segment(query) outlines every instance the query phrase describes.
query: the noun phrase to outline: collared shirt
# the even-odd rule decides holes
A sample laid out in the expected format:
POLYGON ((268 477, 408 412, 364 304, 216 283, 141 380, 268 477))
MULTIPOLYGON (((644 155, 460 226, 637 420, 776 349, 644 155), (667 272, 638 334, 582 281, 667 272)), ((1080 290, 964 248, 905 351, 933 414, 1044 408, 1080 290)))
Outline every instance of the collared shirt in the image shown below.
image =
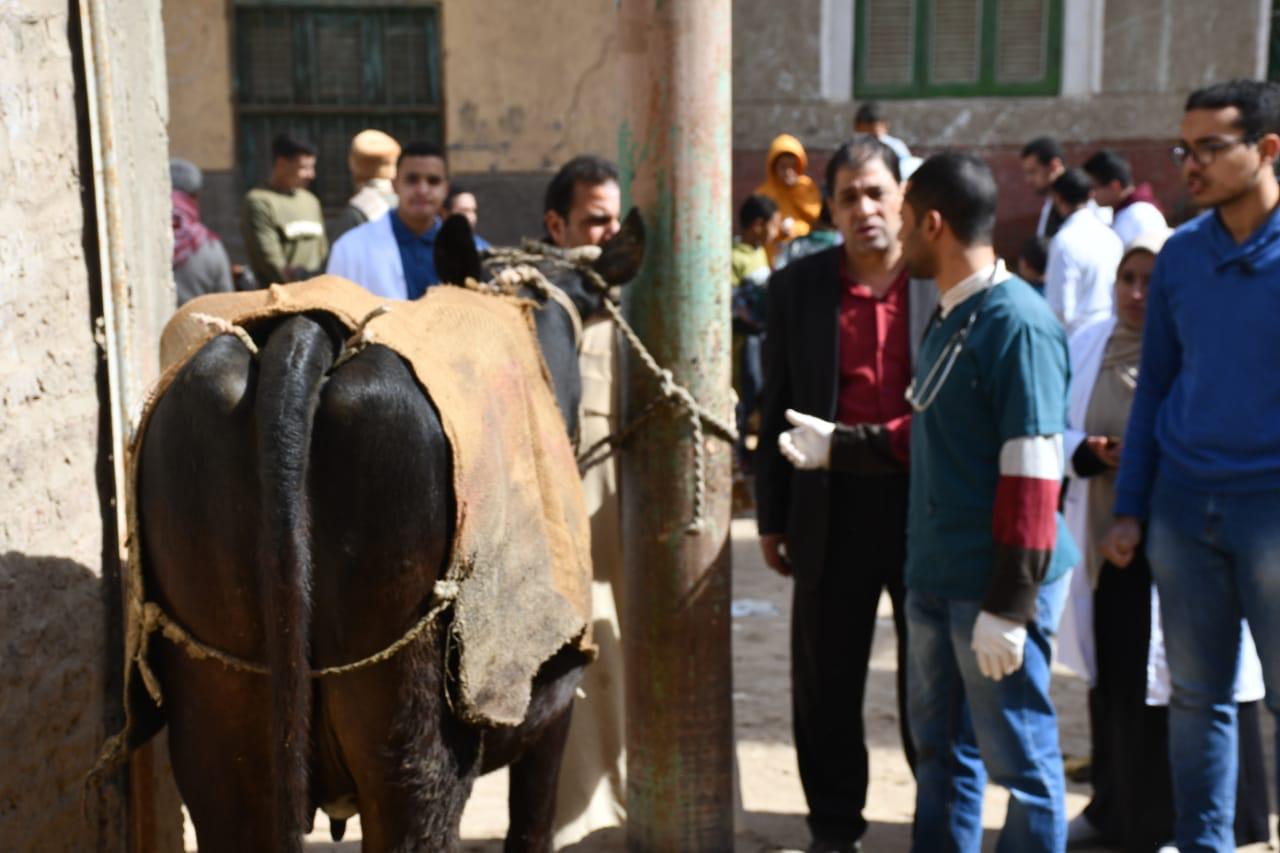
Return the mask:
POLYGON ((1118 235, 1092 210, 1086 207, 1077 210, 1068 217, 1050 243, 1045 276, 1044 297, 1069 336, 1088 323, 1111 316, 1113 291, 1116 271, 1123 252, 1123 246, 1118 235))
POLYGON ((984 599, 984 609, 1007 618, 1026 619, 1025 609, 1034 605, 1036 583, 1056 580, 1079 556, 1054 512, 1061 469, 1060 433, 1065 429, 1069 364, 1065 334, 1041 298, 1019 278, 1008 275, 997 288, 971 287, 968 298, 932 327, 920 346, 915 377, 920 386, 946 355, 972 314, 977 313, 961 354, 942 378, 932 404, 913 418, 911 434, 911 473, 906 582, 909 589, 949 598, 984 599))
POLYGON ((877 137, 879 141, 887 146, 894 151, 900 162, 913 157, 906 143, 898 138, 886 133, 877 137))
POLYGON ((415 299, 422 296, 427 288, 440 282, 434 263, 434 242, 442 224, 439 218, 421 235, 417 235, 404 224, 397 212, 392 212, 390 216, 392 229, 400 255, 405 276, 407 299, 415 299))
POLYGON ((842 256, 840 273, 841 299, 839 315, 839 379, 837 403, 837 421, 850 425, 864 423, 884 424, 889 428, 891 447, 904 462, 908 457, 911 407, 905 400, 905 392, 911 378, 911 357, 908 324, 907 288, 908 276, 905 268, 882 297, 875 297, 869 288, 850 276, 842 256))
POLYGON ((1004 264, 1003 260, 998 258, 995 263, 979 269, 944 293, 939 296, 939 311, 941 318, 945 319, 956 307, 975 294, 1002 282, 1011 277, 1004 264))
POLYGON ((1159 207, 1158 202, 1149 184, 1143 183, 1138 186, 1114 208, 1112 227, 1120 238, 1123 246, 1127 248, 1136 238, 1147 232, 1167 231, 1168 225, 1159 207))
POLYGON ((1149 287, 1138 383, 1125 437, 1117 484, 1116 514, 1146 518, 1156 477, 1178 488, 1201 494, 1280 491, 1280 336, 1276 333, 1280 311, 1280 211, 1273 211, 1256 231, 1239 244, 1223 225, 1216 210, 1210 210, 1178 229, 1157 256, 1149 287))
POLYGON ((1040 238, 1051 238, 1061 226, 1062 220, 1054 206, 1051 198, 1046 198, 1042 205, 1040 213, 1037 221, 1036 236, 1040 238))

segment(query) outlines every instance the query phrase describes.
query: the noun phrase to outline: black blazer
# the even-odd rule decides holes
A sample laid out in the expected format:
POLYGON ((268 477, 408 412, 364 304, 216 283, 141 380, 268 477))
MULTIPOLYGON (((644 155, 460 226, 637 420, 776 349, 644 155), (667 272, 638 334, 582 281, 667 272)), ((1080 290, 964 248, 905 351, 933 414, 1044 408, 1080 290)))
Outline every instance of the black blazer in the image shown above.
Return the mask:
MULTIPOLYGON (((777 436, 790 427, 783 412, 788 408, 834 421, 838 399, 840 279, 839 266, 842 245, 799 259, 773 274, 769 284, 767 328, 764 343, 764 387, 759 442, 755 457, 757 515, 759 534, 785 533, 788 537, 788 553, 798 582, 816 583, 823 563, 829 519, 829 471, 798 471, 778 452, 777 436)), ((912 362, 937 304, 937 292, 932 280, 913 279, 909 282, 907 308, 912 362)))

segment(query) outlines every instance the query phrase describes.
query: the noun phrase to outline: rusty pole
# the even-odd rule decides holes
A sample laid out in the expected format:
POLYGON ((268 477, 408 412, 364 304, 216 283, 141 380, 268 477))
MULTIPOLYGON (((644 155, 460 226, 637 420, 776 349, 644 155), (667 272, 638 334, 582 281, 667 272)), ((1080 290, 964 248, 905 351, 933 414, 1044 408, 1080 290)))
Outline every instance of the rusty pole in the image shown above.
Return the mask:
MULTIPOLYGON (((732 447, 708 428, 704 438, 706 495, 704 529, 692 534, 685 529, 694 513, 694 455, 689 421, 669 408, 645 427, 623 455, 621 477, 626 592, 623 622, 626 669, 628 848, 632 851, 720 851, 733 849, 734 803, 734 753, 729 605, 731 592, 729 535, 732 447)), ((658 361, 706 407, 731 423, 729 291, 731 228, 731 0, 619 0, 619 32, 624 98, 619 143, 623 180, 649 231, 646 258, 640 277, 627 288, 625 312, 658 361)), ((626 359, 625 417, 633 417, 657 394, 657 385, 636 358, 626 359)))

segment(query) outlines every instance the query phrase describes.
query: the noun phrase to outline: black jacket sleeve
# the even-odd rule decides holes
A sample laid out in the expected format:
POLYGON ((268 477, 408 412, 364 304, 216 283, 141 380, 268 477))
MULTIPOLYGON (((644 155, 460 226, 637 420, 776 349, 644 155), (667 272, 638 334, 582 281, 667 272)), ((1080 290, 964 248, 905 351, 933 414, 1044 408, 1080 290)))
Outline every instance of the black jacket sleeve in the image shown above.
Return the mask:
POLYGON ((1081 441, 1072 456, 1072 466, 1078 476, 1082 478, 1094 477, 1109 470, 1108 466, 1090 449, 1086 441, 1081 441))
POLYGON ((758 443, 755 456, 757 522, 760 535, 786 532, 790 495, 792 466, 782 457, 777 445, 778 436, 787 426, 785 411, 791 404, 792 394, 790 386, 788 343, 787 335, 789 302, 788 297, 792 279, 791 268, 784 268, 771 276, 768 288, 768 308, 763 345, 764 382, 758 443))
POLYGON ((865 476, 877 476, 906 473, 907 467, 893 454, 888 430, 882 424, 862 424, 852 425, 836 424, 830 451, 830 470, 865 476))

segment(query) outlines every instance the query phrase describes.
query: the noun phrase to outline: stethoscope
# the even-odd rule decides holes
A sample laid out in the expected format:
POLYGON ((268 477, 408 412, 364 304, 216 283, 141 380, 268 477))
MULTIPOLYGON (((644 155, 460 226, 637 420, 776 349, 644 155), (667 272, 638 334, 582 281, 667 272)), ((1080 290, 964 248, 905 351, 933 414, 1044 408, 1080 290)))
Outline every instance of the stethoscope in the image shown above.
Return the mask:
POLYGON ((1001 266, 998 262, 993 268, 985 287, 981 298, 969 315, 966 321, 950 338, 940 354, 935 359, 918 390, 914 377, 903 396, 916 413, 924 413, 935 401, 950 375, 981 310, 994 287, 995 277, 1001 266))

